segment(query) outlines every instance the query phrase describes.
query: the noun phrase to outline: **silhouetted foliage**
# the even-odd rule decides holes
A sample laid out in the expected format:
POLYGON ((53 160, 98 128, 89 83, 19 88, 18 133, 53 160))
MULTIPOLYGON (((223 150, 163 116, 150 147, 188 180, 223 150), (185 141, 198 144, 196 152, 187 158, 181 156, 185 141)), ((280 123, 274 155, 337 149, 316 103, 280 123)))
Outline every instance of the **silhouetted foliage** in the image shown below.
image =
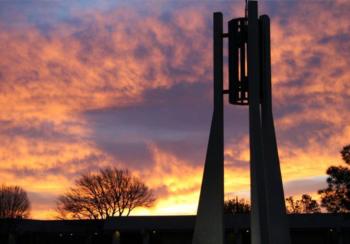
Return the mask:
POLYGON ((340 166, 332 166, 327 169, 327 173, 329 176, 327 179, 328 187, 324 189, 319 190, 319 194, 321 195, 321 205, 327 209, 330 213, 349 212, 350 210, 350 169, 346 167, 340 166))
POLYGON ((249 202, 244 199, 238 199, 238 197, 231 199, 224 202, 224 213, 227 214, 233 214, 246 213, 250 213, 251 207, 249 203, 249 202))
POLYGON ((0 218, 26 218, 29 216, 30 206, 30 202, 28 198, 27 194, 21 187, 17 186, 10 186, 2 185, 0 188, 0 218))
POLYGON ((315 200, 313 200, 311 196, 307 194, 303 194, 299 200, 293 200, 295 199, 291 196, 287 198, 286 199, 286 204, 287 212, 293 214, 312 213, 320 213, 321 211, 319 203, 315 200))
MULTIPOLYGON (((318 192, 321 196, 321 206, 326 208, 329 212, 333 213, 350 212, 350 169, 345 166, 332 166, 327 169, 326 173, 328 174, 327 182, 328 186, 327 188, 319 190, 318 192)), ((350 164, 350 145, 346 145, 340 152, 342 158, 346 164, 350 164)))
POLYGON ((341 152, 342 158, 346 164, 350 164, 350 144, 348 145, 343 147, 342 151, 341 152))
POLYGON ((302 210, 303 213, 320 213, 321 211, 320 205, 319 204, 316 200, 312 199, 312 197, 311 196, 307 194, 303 194, 300 201, 301 202, 302 210))
POLYGON ((298 201, 297 200, 296 202, 292 196, 290 196, 286 198, 286 209, 288 213, 301 213, 301 207, 298 201))
POLYGON ((128 216, 132 210, 138 207, 149 207, 154 203, 155 199, 152 191, 145 184, 135 177, 127 170, 120 170, 116 168, 105 168, 94 174, 85 174, 75 181, 75 186, 70 188, 68 192, 58 198, 57 209, 60 218, 89 219, 103 219, 114 216, 120 216, 124 215, 128 216))

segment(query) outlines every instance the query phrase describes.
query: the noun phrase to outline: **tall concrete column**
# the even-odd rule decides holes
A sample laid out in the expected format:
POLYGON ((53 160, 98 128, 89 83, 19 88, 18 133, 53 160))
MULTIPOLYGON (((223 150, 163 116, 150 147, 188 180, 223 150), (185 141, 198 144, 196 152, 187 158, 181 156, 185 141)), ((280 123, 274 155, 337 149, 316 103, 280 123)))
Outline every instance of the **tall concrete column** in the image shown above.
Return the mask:
POLYGON ((265 178, 264 169, 264 160, 262 140, 261 122, 260 113, 260 70, 259 47, 258 10, 256 1, 248 1, 248 48, 247 52, 248 58, 247 62, 248 66, 249 88, 249 128, 250 150, 251 194, 251 244, 269 244, 268 232, 268 222, 267 215, 265 178))
POLYGON ((224 197, 223 164, 224 147, 223 142, 223 94, 229 94, 229 103, 236 105, 249 105, 250 172, 251 176, 251 244, 290 244, 290 237, 284 201, 284 196, 272 110, 271 80, 270 33, 268 16, 262 16, 258 20, 258 10, 257 1, 247 1, 247 16, 229 21, 228 33, 223 33, 222 13, 214 13, 214 109, 206 158, 204 172, 193 240, 193 244, 222 244, 224 231, 223 218, 223 201, 224 197), (229 37, 229 89, 223 91, 223 37, 229 37))
POLYGON ((262 131, 263 135, 264 166, 266 193, 268 220, 269 229, 268 230, 270 242, 272 244, 290 244, 290 237, 288 220, 286 215, 286 211, 282 180, 274 125, 272 109, 271 68, 270 41, 270 21, 268 16, 264 15, 260 17, 260 36, 261 72, 262 97, 261 102, 262 131))
POLYGON ((223 18, 221 13, 214 13, 214 53, 213 57, 214 65, 214 108, 206 157, 203 177, 198 208, 192 244, 223 244, 224 240, 223 210, 224 194, 224 179, 223 162, 224 148, 223 125, 223 18))

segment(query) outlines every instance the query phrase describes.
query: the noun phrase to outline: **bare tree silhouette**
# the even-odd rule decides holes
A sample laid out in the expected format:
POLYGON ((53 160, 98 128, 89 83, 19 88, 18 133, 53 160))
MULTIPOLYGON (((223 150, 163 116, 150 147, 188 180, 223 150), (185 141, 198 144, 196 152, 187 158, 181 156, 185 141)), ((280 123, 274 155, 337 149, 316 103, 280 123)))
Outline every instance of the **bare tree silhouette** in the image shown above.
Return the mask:
POLYGON ((30 206, 30 202, 28 198, 27 193, 21 187, 17 186, 11 186, 1 185, 0 190, 0 218, 26 218, 29 216, 30 206))
POLYGON ((80 178, 75 181, 75 186, 70 188, 68 192, 59 197, 57 203, 57 211, 59 215, 58 218, 89 219, 105 219, 109 217, 116 216, 129 215, 131 211, 138 207, 150 207, 156 201, 152 191, 145 184, 135 177, 127 170, 107 167, 109 168, 102 169, 98 172, 93 174, 83 174, 80 178))

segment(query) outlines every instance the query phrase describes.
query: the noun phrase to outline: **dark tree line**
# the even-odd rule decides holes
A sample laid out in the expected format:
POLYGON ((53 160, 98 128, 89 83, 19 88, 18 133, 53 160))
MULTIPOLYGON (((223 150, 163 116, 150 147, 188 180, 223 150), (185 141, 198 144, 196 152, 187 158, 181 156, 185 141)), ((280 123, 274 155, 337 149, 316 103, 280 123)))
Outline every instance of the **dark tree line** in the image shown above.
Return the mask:
MULTIPOLYGON (((315 200, 313 200, 311 196, 307 194, 303 194, 300 199, 295 199, 295 198, 291 196, 286 198, 286 209, 289 214, 320 213, 321 209, 319 203, 315 200)), ((238 199, 238 197, 225 201, 224 206, 224 210, 225 214, 233 214, 250 213, 251 209, 250 203, 247 200, 243 199, 238 199)))
MULTIPOLYGON (((76 180, 74 185, 65 193, 58 198, 57 203, 57 211, 59 219, 104 219, 115 216, 128 216, 136 207, 150 207, 156 201, 152 190, 147 187, 140 179, 134 176, 127 170, 108 167, 100 170, 95 173, 89 173, 83 174, 76 180)), ((27 218, 29 215, 30 203, 26 193, 20 186, 8 186, 2 185, 0 188, 0 218, 27 218)))
POLYGON ((227 214, 235 214, 248 213, 251 211, 251 207, 249 202, 242 198, 240 199, 237 198, 239 197, 235 197, 235 198, 225 201, 224 206, 224 213, 227 214))
POLYGON ((321 209, 319 203, 315 200, 313 200, 311 196, 307 194, 303 194, 299 200, 295 200, 292 196, 286 198, 286 208, 287 212, 292 214, 309 213, 320 213, 321 209))

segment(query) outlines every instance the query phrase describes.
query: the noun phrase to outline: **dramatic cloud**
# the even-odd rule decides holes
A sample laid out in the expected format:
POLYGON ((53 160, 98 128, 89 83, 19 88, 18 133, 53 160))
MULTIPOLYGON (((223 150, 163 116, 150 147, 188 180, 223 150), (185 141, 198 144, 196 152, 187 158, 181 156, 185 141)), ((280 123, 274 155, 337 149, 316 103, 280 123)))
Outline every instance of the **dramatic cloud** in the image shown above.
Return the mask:
MULTIPOLYGON (((56 197, 68 188, 80 174, 109 165, 128 168, 155 190, 158 200, 154 209, 138 209, 134 214, 193 214, 196 210, 212 111, 212 12, 223 10, 225 18, 243 15, 242 2, 220 2, 150 1, 139 7, 139 2, 117 3, 110 1, 88 1, 72 3, 68 1, 12 1, 0 3, 0 173, 1 183, 20 185, 26 189, 32 202, 32 218, 53 218, 56 197)), ((263 3, 261 9, 271 16, 274 112, 286 195, 299 195, 305 192, 313 194, 324 185, 326 168, 333 164, 340 164, 339 149, 350 142, 349 109, 350 81, 350 23, 348 19, 350 4, 346 1, 274 1, 263 3)), ((226 197, 237 195, 249 198, 249 150, 247 109, 226 105, 225 110, 225 187, 226 197)))

